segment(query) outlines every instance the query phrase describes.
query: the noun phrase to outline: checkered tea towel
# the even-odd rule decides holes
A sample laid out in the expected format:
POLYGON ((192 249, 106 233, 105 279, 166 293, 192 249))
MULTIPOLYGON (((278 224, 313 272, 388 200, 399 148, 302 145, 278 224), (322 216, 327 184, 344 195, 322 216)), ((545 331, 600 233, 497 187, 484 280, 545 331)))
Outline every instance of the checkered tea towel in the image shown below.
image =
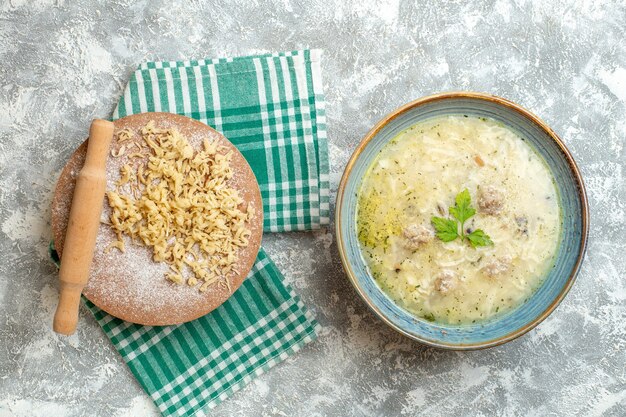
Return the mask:
POLYGON ((135 71, 113 115, 113 120, 132 114, 154 111, 163 111, 187 116, 207 124, 224 134, 242 153, 251 166, 259 183, 264 205, 264 230, 271 232, 316 229, 329 223, 329 167, 326 132, 325 102, 322 90, 319 50, 305 50, 268 55, 209 60, 144 63, 135 71))
POLYGON ((123 358, 132 372, 164 416, 206 416, 212 408, 246 385, 254 378, 299 350, 303 346, 316 338, 318 324, 289 285, 285 284, 281 273, 261 249, 251 272, 238 290, 222 305, 212 312, 196 320, 180 325, 156 327, 133 324, 113 317, 86 300, 85 303, 123 358))
MULTIPOLYGON (((141 112, 156 111, 172 112, 200 120, 220 131, 237 146, 251 166, 259 182, 264 204, 264 229, 271 232, 314 229, 329 223, 329 172, 323 95, 320 72, 320 50, 305 50, 283 53, 234 58, 175 62, 151 62, 143 64, 135 71, 113 115, 114 119, 141 112)), ((262 248, 253 269, 242 285, 228 301, 211 313, 194 321, 176 326, 154 327, 131 324, 110 316, 90 303, 86 303, 133 373, 164 416, 201 416, 254 378, 300 349, 305 344, 315 339, 318 325, 262 248)))

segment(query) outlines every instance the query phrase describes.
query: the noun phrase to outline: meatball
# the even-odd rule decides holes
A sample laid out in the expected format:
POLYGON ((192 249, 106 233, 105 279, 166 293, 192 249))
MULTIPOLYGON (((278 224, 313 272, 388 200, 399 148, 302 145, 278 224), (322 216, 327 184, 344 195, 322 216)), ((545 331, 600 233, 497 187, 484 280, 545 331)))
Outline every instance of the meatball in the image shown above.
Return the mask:
POLYGON ((504 205, 504 200, 502 194, 495 187, 491 186, 485 186, 480 189, 478 200, 478 205, 481 211, 489 215, 497 215, 502 209, 504 205))
POLYGON ((489 277, 495 277, 504 273, 508 271, 511 265, 512 260, 508 255, 503 257, 495 260, 489 263, 481 269, 489 277))
POLYGON ((445 294, 455 289, 458 283, 458 281, 454 272, 450 270, 443 270, 438 274, 434 283, 434 287, 436 291, 440 292, 441 294, 445 294))
POLYGON ((414 250, 418 249, 420 245, 427 243, 433 239, 434 235, 432 230, 422 225, 417 225, 413 224, 403 229, 404 243, 405 247, 410 250, 414 250))

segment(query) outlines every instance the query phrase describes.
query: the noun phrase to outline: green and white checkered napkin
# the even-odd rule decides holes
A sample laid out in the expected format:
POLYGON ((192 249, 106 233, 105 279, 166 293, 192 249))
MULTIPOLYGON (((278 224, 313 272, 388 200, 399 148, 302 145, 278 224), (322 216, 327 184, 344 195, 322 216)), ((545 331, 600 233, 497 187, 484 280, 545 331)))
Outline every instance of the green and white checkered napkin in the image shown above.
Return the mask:
MULTIPOLYGON (((114 114, 114 119, 132 114, 151 111, 166 111, 198 119, 222 132, 239 148, 250 164, 260 184, 263 200, 266 231, 309 230, 329 223, 328 153, 326 139, 324 104, 320 73, 320 51, 305 50, 276 54, 224 59, 176 62, 152 62, 141 65, 134 73, 114 114)), ((242 285, 228 301, 211 313, 197 320, 177 326, 153 327, 131 324, 108 315, 88 301, 87 305, 139 381, 165 416, 200 416, 269 368, 287 357, 315 338, 318 325, 261 248, 253 269, 242 285)))
POLYGON ((209 410, 250 382, 254 378, 299 350, 302 346, 316 338, 317 324, 293 290, 283 282, 283 276, 262 249, 252 270, 242 285, 227 302, 209 314, 193 321, 175 326, 154 327, 132 324, 113 317, 86 300, 87 305, 128 366, 164 416, 206 416, 209 410))
POLYGON ((143 64, 134 73, 113 115, 114 119, 137 113, 160 111, 180 114, 196 119, 220 131, 240 150, 251 166, 259 183, 264 205, 264 230, 272 232, 316 229, 329 223, 329 168, 326 131, 325 102, 322 89, 320 65, 320 50, 305 50, 278 54, 208 60, 165 62, 151 62, 143 64))

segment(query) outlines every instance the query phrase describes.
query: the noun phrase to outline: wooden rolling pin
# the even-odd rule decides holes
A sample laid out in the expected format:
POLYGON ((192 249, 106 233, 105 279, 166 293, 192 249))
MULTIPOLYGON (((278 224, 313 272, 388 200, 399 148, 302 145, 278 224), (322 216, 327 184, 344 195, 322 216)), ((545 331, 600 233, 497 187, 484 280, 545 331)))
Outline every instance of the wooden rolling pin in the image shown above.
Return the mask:
POLYGON ((99 119, 94 119, 90 128, 88 146, 84 165, 78 176, 74 191, 62 254, 61 264, 59 273, 60 283, 60 297, 53 323, 54 332, 67 335, 73 334, 77 326, 79 305, 81 293, 88 280, 101 216, 106 186, 106 162, 115 124, 111 122, 99 119))

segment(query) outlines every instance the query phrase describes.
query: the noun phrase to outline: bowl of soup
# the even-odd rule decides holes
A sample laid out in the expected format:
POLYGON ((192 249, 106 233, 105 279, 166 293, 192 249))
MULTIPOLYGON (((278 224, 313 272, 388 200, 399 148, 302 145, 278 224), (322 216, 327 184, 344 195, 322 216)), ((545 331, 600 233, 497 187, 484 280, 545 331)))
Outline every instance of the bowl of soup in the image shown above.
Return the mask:
POLYGON ((527 332, 546 318, 564 298, 574 282, 584 256, 588 231, 588 206, 583 180, 573 157, 556 133, 535 115, 509 100, 483 93, 455 92, 429 96, 404 105, 385 117, 370 130, 354 152, 345 170, 338 190, 336 214, 337 241, 344 269, 359 295, 380 318, 397 331, 422 343, 439 348, 466 350, 490 347, 507 342, 527 332))

